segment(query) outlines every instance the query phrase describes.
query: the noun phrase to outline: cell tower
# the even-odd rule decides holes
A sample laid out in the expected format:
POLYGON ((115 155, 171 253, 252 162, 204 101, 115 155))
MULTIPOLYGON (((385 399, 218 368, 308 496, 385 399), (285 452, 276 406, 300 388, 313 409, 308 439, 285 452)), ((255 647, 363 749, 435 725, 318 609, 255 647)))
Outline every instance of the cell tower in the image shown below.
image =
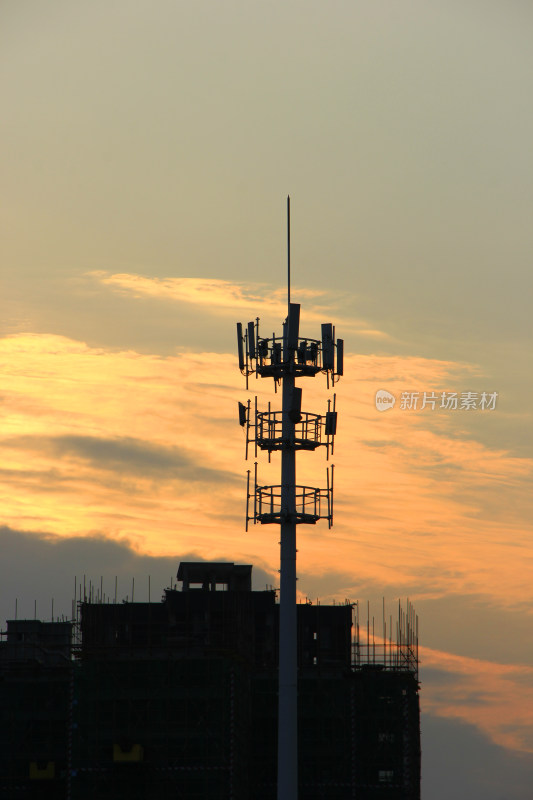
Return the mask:
POLYGON ((281 336, 261 337, 259 330, 259 318, 248 323, 244 331, 242 323, 237 323, 237 335, 239 368, 246 378, 247 390, 249 375, 274 378, 275 388, 282 384, 282 410, 272 410, 269 402, 267 411, 258 411, 256 397, 253 413, 250 400, 245 404, 239 402, 239 421, 246 431, 246 459, 250 443, 254 442, 256 458, 258 449, 268 452, 269 460, 273 451, 281 451, 281 483, 277 485, 259 485, 257 477, 257 461, 255 465, 253 492, 250 486, 250 470, 248 470, 246 516, 246 531, 250 523, 280 524, 280 600, 278 754, 278 800, 297 800, 298 793, 297 746, 297 643, 296 588, 296 524, 314 524, 321 519, 326 519, 330 528, 333 523, 333 488, 334 466, 326 470, 326 489, 296 484, 296 452, 303 450, 313 451, 322 446, 326 447, 327 459, 333 452, 337 421, 334 396, 325 414, 301 412, 302 390, 295 385, 296 378, 313 377, 320 373, 326 373, 328 389, 343 372, 343 339, 335 340, 335 330, 331 323, 321 324, 321 339, 302 338, 299 331, 300 305, 290 301, 290 197, 287 197, 288 287, 288 311, 281 336))

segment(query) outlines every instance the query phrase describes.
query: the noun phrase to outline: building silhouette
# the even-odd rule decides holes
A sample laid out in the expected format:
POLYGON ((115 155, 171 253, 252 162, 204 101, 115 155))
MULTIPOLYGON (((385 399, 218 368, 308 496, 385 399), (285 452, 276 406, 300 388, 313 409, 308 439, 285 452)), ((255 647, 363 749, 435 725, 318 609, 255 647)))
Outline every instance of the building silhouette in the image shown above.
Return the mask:
MULTIPOLYGON (((251 565, 181 562, 177 576, 182 588, 166 588, 161 602, 106 602, 91 595, 78 602, 74 623, 9 620, 0 651, 0 797, 23 798, 182 798, 213 800, 272 800, 276 793, 279 606, 275 590, 251 591, 251 565)), ((420 745, 418 664, 415 617, 411 607, 398 613, 397 635, 375 636, 369 616, 364 627, 356 603, 331 605, 302 603, 297 606, 299 800, 420 800, 420 745)))
POLYGON ((74 673, 71 655, 72 622, 42 622, 38 620, 9 620, 5 641, 0 642, 0 797, 9 800, 13 798, 53 798, 66 796, 68 739, 72 729, 70 722, 72 677, 74 673))

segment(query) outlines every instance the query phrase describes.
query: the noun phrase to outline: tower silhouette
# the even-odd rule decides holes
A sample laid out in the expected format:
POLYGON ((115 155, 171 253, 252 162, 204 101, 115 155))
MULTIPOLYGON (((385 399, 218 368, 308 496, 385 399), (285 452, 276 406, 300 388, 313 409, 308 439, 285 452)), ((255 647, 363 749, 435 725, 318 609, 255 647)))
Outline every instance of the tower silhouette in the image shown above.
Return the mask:
POLYGON ((343 372, 343 339, 335 340, 335 329, 331 323, 322 324, 320 340, 300 336, 300 305, 290 301, 290 197, 287 197, 288 280, 288 310, 281 336, 262 337, 259 328, 259 318, 248 323, 243 332, 242 323, 237 323, 237 335, 239 366, 246 379, 247 389, 249 376, 272 377, 276 385, 282 385, 282 409, 258 411, 256 397, 253 417, 250 402, 239 404, 239 422, 246 430, 246 458, 249 443, 254 442, 256 455, 258 450, 281 453, 281 482, 277 485, 258 485, 256 461, 253 492, 250 492, 250 472, 248 470, 246 523, 280 524, 280 601, 278 755, 278 800, 296 800, 298 792, 297 689, 296 534, 296 525, 301 524, 314 524, 321 519, 326 519, 330 528, 333 522, 333 493, 334 465, 327 470, 327 488, 303 486, 296 483, 296 453, 301 450, 313 450, 325 445, 328 457, 333 451, 337 420, 334 397, 324 415, 302 411, 302 389, 296 386, 296 379, 325 373, 329 388, 343 372), (250 514, 250 499, 253 499, 253 510, 250 514))

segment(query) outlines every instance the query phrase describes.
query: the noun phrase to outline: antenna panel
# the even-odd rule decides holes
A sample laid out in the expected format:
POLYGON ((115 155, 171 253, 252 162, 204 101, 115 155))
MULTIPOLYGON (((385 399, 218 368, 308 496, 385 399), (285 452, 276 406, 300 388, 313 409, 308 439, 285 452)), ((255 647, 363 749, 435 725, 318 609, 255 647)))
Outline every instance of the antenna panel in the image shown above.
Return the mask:
POLYGON ((298 387, 294 387, 292 392, 291 405, 289 413, 289 416, 292 422, 296 423, 300 422, 302 418, 301 407, 302 393, 302 389, 298 387))
POLYGON ((337 411, 329 411, 326 413, 325 426, 325 434, 328 436, 333 436, 336 434, 337 422, 337 411))
POLYGON ((333 370, 334 366, 334 353, 333 332, 332 323, 327 323, 321 325, 322 333, 322 367, 326 370, 333 370))
POLYGON ((298 349, 300 312, 300 304, 295 304, 291 303, 289 306, 288 327, 288 346, 289 350, 294 351, 298 349))
POLYGON ((242 323, 238 322, 237 325, 237 336, 238 350, 239 368, 242 372, 245 368, 244 353, 243 345, 242 323))
POLYGON ((255 359, 256 355, 255 346, 255 336, 254 323, 249 321, 248 326, 248 349, 249 355, 251 359, 255 359))
POLYGON ((339 377, 343 375, 343 361, 344 347, 344 343, 343 339, 337 339, 337 366, 336 373, 339 377))

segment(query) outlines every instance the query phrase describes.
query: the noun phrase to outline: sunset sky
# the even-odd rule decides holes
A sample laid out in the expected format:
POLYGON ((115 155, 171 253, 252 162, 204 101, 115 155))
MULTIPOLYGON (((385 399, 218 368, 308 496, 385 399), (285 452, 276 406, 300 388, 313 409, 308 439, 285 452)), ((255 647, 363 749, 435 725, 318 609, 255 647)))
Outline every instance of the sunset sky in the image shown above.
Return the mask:
MULTIPOLYGON (((298 568, 300 597, 369 602, 380 620, 383 596, 392 614, 399 598, 412 600, 420 618, 423 800, 530 800, 533 775, 532 341, 533 167, 533 6, 525 0, 366 0, 356 2, 194 0, 5 0, 0 5, 1 158, 0 417, 0 623, 17 615, 48 618, 70 612, 75 578, 101 582, 109 593, 118 575, 121 597, 147 599, 149 574, 154 597, 175 578, 180 559, 226 560, 254 564, 254 588, 278 584, 279 534, 274 526, 244 526, 247 461, 236 401, 280 404, 271 381, 251 379, 249 393, 237 367, 235 322, 259 318, 263 334, 279 333, 286 308, 286 195, 291 193, 292 301, 302 303, 301 333, 318 339, 321 322, 333 322, 345 343, 345 376, 336 387, 339 418, 335 450, 335 524, 298 527, 298 568), (441 393, 473 393, 477 408, 440 408, 441 393), (376 410, 377 390, 395 395, 394 409, 376 410), (417 408, 402 408, 402 393, 419 393, 417 408), (436 406, 422 408, 424 392, 438 395, 436 406), (480 408, 482 394, 494 395, 493 407, 480 408)), ((325 487, 325 452, 298 456, 298 481, 325 487)), ((322 376, 301 381, 304 409, 323 414, 330 393, 322 376)), ((257 458, 261 483, 279 483, 279 459, 257 458)))

